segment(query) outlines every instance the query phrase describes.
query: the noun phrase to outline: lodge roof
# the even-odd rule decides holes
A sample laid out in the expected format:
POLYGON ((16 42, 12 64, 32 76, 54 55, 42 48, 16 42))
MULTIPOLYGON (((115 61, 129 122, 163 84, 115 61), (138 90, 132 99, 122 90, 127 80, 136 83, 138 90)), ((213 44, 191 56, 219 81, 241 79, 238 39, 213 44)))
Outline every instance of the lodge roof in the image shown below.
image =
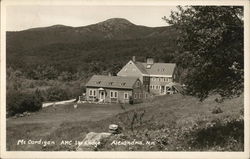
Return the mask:
POLYGON ((147 68, 147 63, 137 62, 135 62, 135 64, 140 71, 144 74, 153 75, 169 75, 169 76, 173 75, 175 67, 176 67, 176 64, 174 63, 155 63, 150 66, 150 68, 147 68))
POLYGON ((88 87, 96 87, 111 88, 128 89, 133 89, 133 85, 134 85, 138 78, 134 77, 129 77, 113 76, 95 75, 94 74, 88 82, 87 82, 85 86, 88 87))

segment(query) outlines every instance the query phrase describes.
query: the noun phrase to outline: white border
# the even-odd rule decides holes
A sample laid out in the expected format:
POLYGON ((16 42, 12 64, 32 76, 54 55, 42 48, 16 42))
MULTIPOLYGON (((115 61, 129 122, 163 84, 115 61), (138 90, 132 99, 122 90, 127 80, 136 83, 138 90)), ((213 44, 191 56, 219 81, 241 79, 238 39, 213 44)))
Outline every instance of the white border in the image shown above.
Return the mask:
POLYGON ((249 80, 250 74, 249 70, 250 66, 249 61, 250 57, 249 52, 250 48, 249 47, 249 7, 250 1, 246 0, 239 0, 235 1, 231 0, 222 0, 218 1, 212 0, 208 1, 194 0, 192 1, 182 0, 176 1, 178 0, 138 0, 73 0, 75 1, 57 0, 2 0, 1 3, 1 84, 0 86, 1 90, 0 94, 1 108, 1 158, 230 158, 234 159, 239 158, 249 158, 249 108, 250 104, 249 99, 249 80), (6 6, 10 5, 78 5, 108 5, 139 6, 160 6, 164 5, 168 6, 183 5, 243 5, 244 7, 244 60, 245 62, 244 66, 245 68, 244 72, 245 80, 244 103, 245 127, 245 139, 244 152, 141 152, 73 152, 50 152, 28 151, 6 151, 6 109, 5 105, 6 101, 5 99, 6 91, 5 89, 6 85, 6 46, 5 42, 6 38, 6 27, 6 6))

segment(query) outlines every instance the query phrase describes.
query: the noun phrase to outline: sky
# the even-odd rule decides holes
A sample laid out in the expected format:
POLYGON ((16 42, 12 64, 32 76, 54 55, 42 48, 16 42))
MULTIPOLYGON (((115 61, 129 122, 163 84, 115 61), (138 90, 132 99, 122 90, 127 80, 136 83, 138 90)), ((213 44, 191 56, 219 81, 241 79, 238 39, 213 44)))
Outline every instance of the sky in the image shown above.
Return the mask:
POLYGON ((111 18, 124 18, 137 25, 142 25, 151 27, 164 26, 169 25, 161 18, 165 16, 168 17, 172 10, 176 10, 176 6, 93 6, 57 6, 33 5, 35 6, 27 5, 17 6, 8 6, 6 12, 6 31, 18 31, 27 29, 31 28, 42 27, 50 26, 59 24, 76 27, 80 26, 84 26, 97 23, 111 18))

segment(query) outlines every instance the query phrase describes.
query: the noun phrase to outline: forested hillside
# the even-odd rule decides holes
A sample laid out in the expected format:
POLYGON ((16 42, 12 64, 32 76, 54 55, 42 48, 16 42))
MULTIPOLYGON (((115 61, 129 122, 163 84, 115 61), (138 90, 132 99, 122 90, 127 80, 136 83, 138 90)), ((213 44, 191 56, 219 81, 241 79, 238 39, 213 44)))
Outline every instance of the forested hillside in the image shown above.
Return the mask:
POLYGON ((145 60, 145 56, 152 56, 159 60, 166 62, 169 62, 173 60, 175 52, 175 48, 176 32, 173 27, 159 27, 153 28, 135 25, 124 19, 115 18, 92 25, 83 27, 75 27, 77 28, 59 25, 43 28, 38 28, 17 32, 7 32, 7 66, 16 69, 20 69, 28 79, 41 79, 45 78, 50 79, 56 79, 61 73, 66 72, 72 74, 77 74, 77 78, 90 76, 92 74, 101 74, 109 72, 115 74, 133 55, 137 56, 138 60, 145 60), (51 74, 47 76, 39 75, 46 70, 51 74))

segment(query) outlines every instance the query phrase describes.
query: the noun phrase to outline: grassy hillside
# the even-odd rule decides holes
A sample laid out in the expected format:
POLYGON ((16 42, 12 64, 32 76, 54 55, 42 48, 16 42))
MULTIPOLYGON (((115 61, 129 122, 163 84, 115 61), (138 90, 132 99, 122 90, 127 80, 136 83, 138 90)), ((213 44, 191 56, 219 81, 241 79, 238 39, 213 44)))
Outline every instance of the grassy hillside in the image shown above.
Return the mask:
POLYGON ((59 106, 55 108, 52 107, 44 109, 31 116, 15 119, 11 118, 7 120, 7 146, 8 150, 42 150, 46 151, 57 150, 75 150, 76 146, 64 145, 58 144, 63 140, 74 140, 81 141, 88 132, 108 132, 108 124, 119 124, 122 128, 122 135, 117 135, 113 136, 99 147, 97 150, 101 151, 112 150, 129 150, 174 151, 243 151, 244 143, 243 99, 243 96, 233 99, 229 99, 224 102, 219 104, 214 101, 217 96, 212 96, 201 103, 195 98, 188 96, 177 95, 172 95, 155 97, 146 103, 135 105, 124 105, 126 110, 122 109, 121 105, 93 105, 83 104, 79 105, 79 109, 74 110, 72 104, 59 106), (18 139, 27 139, 40 140, 38 139, 55 141, 56 145, 49 145, 45 146, 39 145, 16 145, 18 139), (131 141, 135 139, 139 141, 150 141, 155 143, 155 145, 115 146, 110 144, 115 140, 124 141, 131 141), (211 113, 218 106, 222 111, 222 113, 211 113))

